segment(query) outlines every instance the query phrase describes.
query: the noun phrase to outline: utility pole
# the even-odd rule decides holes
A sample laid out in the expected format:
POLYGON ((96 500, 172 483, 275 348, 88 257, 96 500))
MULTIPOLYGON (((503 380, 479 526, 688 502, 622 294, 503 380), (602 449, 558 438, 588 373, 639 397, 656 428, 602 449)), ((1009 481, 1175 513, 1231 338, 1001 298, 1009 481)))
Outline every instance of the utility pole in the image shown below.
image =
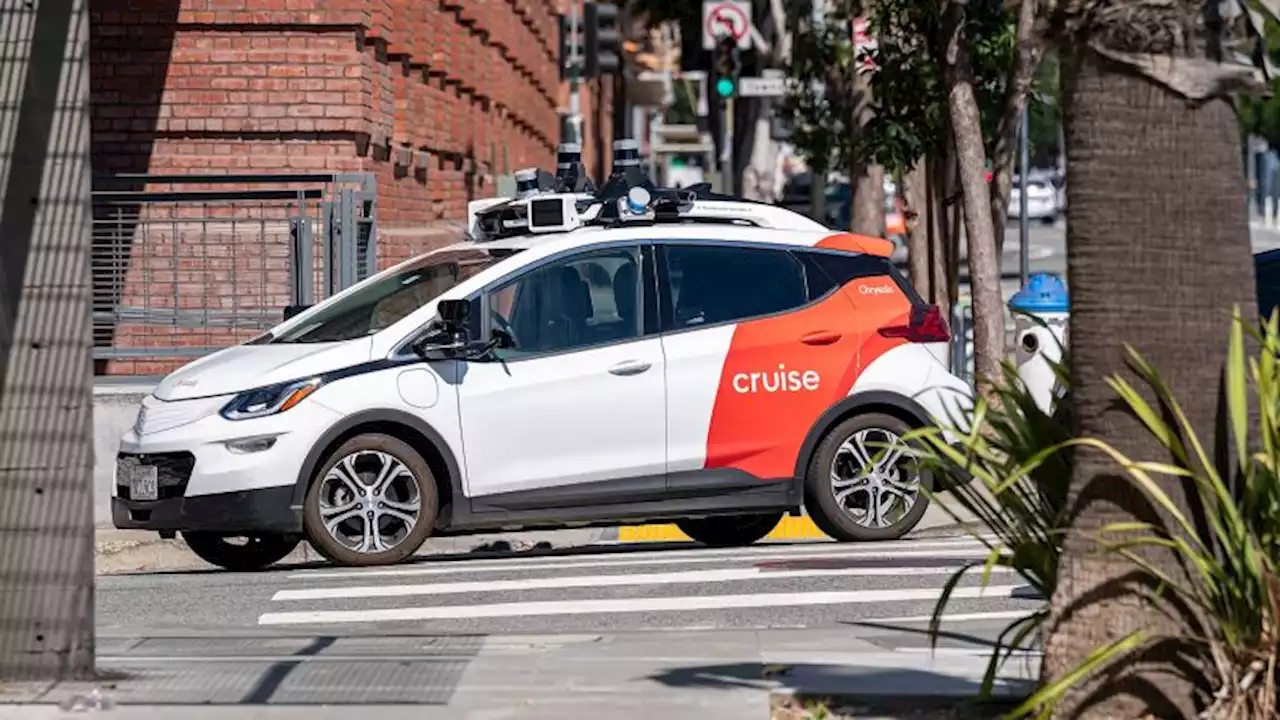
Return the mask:
POLYGON ((6 2, 0 10, 0 21, 8 30, 1 41, 8 82, 2 85, 0 167, 5 187, 0 213, 0 368, 0 681, 90 679, 94 673, 94 539, 92 415, 91 236, 89 126, 88 3, 37 0, 25 3, 6 2))
POLYGON ((1019 185, 1020 189, 1019 202, 1019 268, 1020 284, 1025 286, 1030 273, 1029 268, 1029 228, 1027 187, 1029 168, 1029 153, 1030 107, 1029 102, 1024 105, 1021 121, 1019 144, 1019 185))

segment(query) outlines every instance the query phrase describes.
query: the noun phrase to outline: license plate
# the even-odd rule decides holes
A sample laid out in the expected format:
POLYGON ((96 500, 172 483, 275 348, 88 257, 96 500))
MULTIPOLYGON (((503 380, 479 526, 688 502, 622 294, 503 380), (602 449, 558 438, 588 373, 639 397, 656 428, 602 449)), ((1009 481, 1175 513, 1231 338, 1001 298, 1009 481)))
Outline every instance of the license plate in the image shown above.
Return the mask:
POLYGON ((130 499, 140 501, 153 501, 158 499, 158 469, 154 466, 142 465, 128 466, 127 475, 128 485, 130 489, 130 499))

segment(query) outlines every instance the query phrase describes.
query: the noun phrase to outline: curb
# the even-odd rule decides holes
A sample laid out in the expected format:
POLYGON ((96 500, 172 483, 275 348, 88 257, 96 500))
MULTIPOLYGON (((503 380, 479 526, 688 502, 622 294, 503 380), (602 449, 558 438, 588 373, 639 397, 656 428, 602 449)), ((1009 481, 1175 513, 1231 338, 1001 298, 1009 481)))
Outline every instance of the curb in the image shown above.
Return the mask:
MULTIPOLYGON (((652 524, 654 525, 625 526, 618 528, 618 542, 623 543, 654 542, 694 542, 691 538, 684 533, 674 524, 652 524)), ((785 516, 764 540, 832 540, 829 536, 817 528, 809 516, 785 516)))

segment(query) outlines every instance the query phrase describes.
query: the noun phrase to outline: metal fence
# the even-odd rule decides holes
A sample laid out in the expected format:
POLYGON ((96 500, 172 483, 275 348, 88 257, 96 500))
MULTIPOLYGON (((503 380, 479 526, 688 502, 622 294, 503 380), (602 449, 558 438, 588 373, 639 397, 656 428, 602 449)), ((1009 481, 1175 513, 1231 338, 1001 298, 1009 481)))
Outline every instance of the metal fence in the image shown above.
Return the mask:
POLYGON ((92 256, 94 356, 99 373, 160 372, 194 358, 246 340, 279 323, 287 306, 308 305, 341 290, 376 272, 376 181, 372 173, 351 174, 157 175, 121 175, 94 179, 92 256))

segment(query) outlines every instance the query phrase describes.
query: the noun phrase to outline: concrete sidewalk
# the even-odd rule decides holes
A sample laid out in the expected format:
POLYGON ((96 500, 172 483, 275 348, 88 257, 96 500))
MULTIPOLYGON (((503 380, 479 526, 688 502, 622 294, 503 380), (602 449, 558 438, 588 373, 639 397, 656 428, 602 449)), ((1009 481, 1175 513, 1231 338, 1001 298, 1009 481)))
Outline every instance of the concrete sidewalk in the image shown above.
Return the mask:
MULTIPOLYGON (((573 717, 738 720, 768 717, 778 696, 898 697, 949 697, 957 704, 975 695, 987 658, 978 652, 902 652, 879 645, 853 631, 827 628, 810 630, 673 631, 549 636, 394 636, 294 637, 185 633, 183 638, 109 638, 100 652, 101 682, 0 688, 0 719, 35 720, 103 715, 114 720, 220 719, 349 719, 355 713, 368 720, 490 718, 545 720, 573 717)), ((1002 693, 1025 693, 1039 669, 1035 659, 1010 661, 1001 680, 1002 693)))

